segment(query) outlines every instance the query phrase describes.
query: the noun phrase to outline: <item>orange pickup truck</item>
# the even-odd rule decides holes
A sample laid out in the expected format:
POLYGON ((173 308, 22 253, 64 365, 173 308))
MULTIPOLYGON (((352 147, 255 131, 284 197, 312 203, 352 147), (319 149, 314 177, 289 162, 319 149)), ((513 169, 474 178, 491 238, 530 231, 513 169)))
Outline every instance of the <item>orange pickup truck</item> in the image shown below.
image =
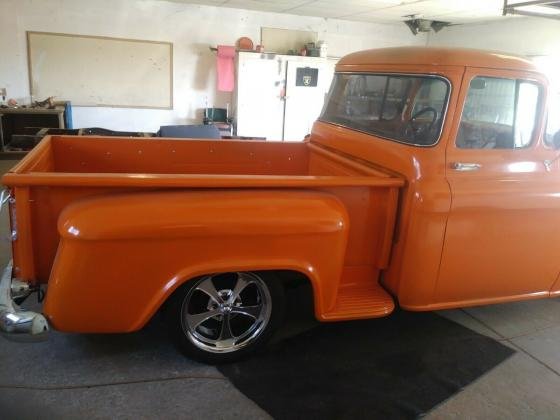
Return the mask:
POLYGON ((122 333, 141 329, 157 311, 163 310, 178 344, 191 356, 209 362, 231 361, 263 345, 283 318, 284 287, 295 279, 312 284, 315 318, 324 322, 387 316, 397 304, 408 311, 427 311, 560 295, 560 132, 546 131, 547 80, 526 59, 463 49, 392 48, 353 53, 340 60, 325 106, 309 137, 302 143, 255 141, 144 139, 56 136, 47 137, 2 179, 8 189, 2 200, 9 203, 12 232, 13 263, 7 266, 0 284, 0 330, 10 337, 44 337, 50 326, 61 331, 87 333, 122 333), (27 311, 15 303, 47 284, 43 314, 27 311))

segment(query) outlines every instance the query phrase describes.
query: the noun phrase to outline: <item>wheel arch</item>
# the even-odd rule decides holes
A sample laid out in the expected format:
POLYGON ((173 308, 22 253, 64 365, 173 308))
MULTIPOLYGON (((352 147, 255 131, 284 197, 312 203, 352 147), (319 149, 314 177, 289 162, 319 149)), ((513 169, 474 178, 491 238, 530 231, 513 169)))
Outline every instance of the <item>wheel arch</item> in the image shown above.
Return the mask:
POLYGON ((348 238, 349 222, 345 207, 334 195, 315 191, 262 191, 132 193, 89 199, 69 206, 59 217, 58 228, 60 239, 58 249, 50 272, 49 289, 45 299, 44 312, 55 329, 66 332, 97 333, 130 332, 142 328, 180 285, 201 275, 220 272, 284 270, 302 273, 312 283, 316 315, 328 312, 334 305, 344 264, 348 238), (127 296, 127 305, 119 305, 123 296, 127 296))
POLYGON ((264 264, 249 263, 244 264, 202 265, 198 267, 191 267, 183 269, 171 278, 147 306, 145 311, 141 315, 131 330, 137 330, 143 328, 153 317, 159 311, 165 308, 166 303, 170 300, 174 293, 187 283, 206 275, 220 273, 248 271, 249 272, 263 272, 274 273, 286 288, 290 283, 305 282, 311 285, 313 297, 314 312, 317 317, 319 308, 322 306, 321 299, 321 288, 320 281, 313 266, 304 263, 264 264))

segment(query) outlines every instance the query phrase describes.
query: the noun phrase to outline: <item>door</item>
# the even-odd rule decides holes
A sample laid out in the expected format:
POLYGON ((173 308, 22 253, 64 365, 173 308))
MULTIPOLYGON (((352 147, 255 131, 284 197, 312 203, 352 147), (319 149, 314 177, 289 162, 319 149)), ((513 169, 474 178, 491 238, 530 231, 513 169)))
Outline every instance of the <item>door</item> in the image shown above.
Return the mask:
POLYGON ((455 136, 448 143, 446 153, 446 175, 452 194, 452 203, 448 220, 435 299, 437 303, 471 304, 498 301, 509 298, 547 295, 560 269, 560 175, 557 162, 553 163, 557 152, 544 145, 540 135, 545 98, 544 81, 532 74, 498 71, 487 69, 468 69, 465 74, 460 100, 464 105, 455 136))
POLYGON ((319 60, 306 59, 289 60, 287 66, 284 129, 283 140, 288 141, 302 141, 306 135, 310 133, 313 125, 319 116, 334 73, 334 65, 323 59, 319 60))
POLYGON ((251 137, 263 137, 269 140, 282 140, 284 115, 284 90, 286 66, 286 62, 280 58, 268 59, 262 59, 261 54, 247 53, 239 53, 238 59, 237 84, 237 108, 236 112, 237 128, 237 135, 251 137))

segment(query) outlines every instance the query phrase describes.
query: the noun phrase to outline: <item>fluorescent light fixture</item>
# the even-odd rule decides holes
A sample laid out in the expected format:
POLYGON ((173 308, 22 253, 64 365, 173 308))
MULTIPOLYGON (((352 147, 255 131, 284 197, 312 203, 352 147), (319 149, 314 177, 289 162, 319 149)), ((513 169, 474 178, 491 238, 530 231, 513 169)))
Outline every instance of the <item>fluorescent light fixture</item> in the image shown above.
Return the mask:
POLYGON ((556 19, 560 19, 560 1, 544 0, 523 1, 523 2, 510 3, 506 0, 504 4, 503 15, 511 14, 512 15, 517 15, 548 18, 556 19))
POLYGON ((556 15, 560 15, 560 8, 556 7, 551 7, 544 5, 535 5, 531 6, 527 6, 516 8, 516 10, 534 13, 537 14, 556 15))

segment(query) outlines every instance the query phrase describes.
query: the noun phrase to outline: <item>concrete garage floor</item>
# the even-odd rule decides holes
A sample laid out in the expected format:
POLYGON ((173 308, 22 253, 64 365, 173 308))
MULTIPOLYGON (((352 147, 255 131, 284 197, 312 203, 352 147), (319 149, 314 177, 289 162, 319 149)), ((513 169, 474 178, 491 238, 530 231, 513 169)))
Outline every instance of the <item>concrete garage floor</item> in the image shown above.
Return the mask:
MULTIPOLYGON (((41 343, 13 343, 0 337, 0 419, 50 418, 89 418, 93 419, 116 418, 182 418, 227 419, 231 418, 264 419, 270 417, 229 383, 215 368, 196 363, 185 358, 171 345, 157 318, 141 332, 125 335, 87 335, 52 333, 49 341, 41 343)), ((516 303, 438 312, 443 316, 512 347, 517 353, 427 414, 428 419, 468 418, 477 419, 560 419, 560 299, 516 303)), ((3 239, 0 243, 0 261, 4 264, 9 257, 9 243, 3 239)), ((0 173, 4 172, 16 162, 0 160, 0 173)), ((5 213, 2 217, 2 232, 8 232, 5 213)), ((292 327, 286 334, 295 332, 292 327)))

